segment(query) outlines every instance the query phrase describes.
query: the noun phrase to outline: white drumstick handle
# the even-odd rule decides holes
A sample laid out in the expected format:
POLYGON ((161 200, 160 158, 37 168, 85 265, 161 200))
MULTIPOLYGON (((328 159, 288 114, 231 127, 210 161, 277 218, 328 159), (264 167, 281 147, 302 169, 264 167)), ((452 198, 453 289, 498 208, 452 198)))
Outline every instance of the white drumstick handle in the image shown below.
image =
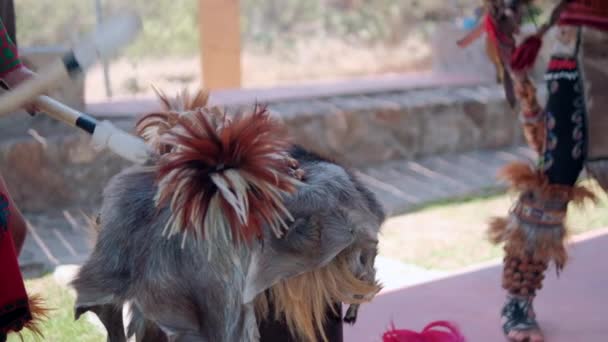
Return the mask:
POLYGON ((102 149, 106 147, 113 152, 130 161, 139 164, 144 164, 149 160, 152 155, 150 148, 143 140, 135 136, 129 134, 117 128, 111 123, 108 121, 102 121, 97 124, 94 132, 92 138, 93 145, 98 149, 102 149))
POLYGON ((84 114, 56 100, 47 96, 40 96, 36 99, 35 104, 36 106, 45 113, 50 116, 57 120, 62 121, 72 126, 77 127, 77 123, 78 119, 84 115, 84 114))
POLYGON ((51 117, 64 122, 74 127, 79 128, 92 135, 92 142, 95 148, 99 150, 106 148, 120 156, 132 162, 140 164, 144 164, 153 156, 149 146, 140 138, 129 134, 124 131, 117 128, 108 121, 99 122, 94 118, 84 113, 78 111, 66 105, 47 96, 39 96, 35 102, 38 107, 51 117))

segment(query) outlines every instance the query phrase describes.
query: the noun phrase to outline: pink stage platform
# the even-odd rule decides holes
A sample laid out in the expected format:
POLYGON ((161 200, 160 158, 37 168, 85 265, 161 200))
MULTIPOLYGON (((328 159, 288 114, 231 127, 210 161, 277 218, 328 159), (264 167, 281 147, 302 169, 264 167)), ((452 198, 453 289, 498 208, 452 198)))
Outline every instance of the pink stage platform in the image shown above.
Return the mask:
MULTIPOLYGON (((495 263, 455 274, 432 282, 383 293, 370 304, 361 307, 357 325, 345 328, 345 340, 349 342, 364 342, 381 341, 380 337, 392 320, 398 328, 420 330, 428 323, 438 320, 449 320, 458 324, 469 342, 486 342, 505 341, 500 329, 499 312, 505 295, 500 288, 501 267, 495 263)), ((571 248, 571 260, 559 280, 553 268, 549 271, 544 286, 537 299, 535 306, 548 342, 608 342, 608 229, 577 238, 571 248)))

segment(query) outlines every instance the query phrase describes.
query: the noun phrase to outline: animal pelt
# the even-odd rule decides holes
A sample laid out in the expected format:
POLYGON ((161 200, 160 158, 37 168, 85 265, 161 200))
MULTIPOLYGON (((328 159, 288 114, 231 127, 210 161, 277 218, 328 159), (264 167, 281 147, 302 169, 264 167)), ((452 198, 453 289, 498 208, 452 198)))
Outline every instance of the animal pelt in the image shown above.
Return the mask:
MULTIPOLYGON (((116 175, 104 190, 102 206, 99 217, 99 233, 94 250, 72 284, 77 292, 76 311, 77 316, 88 310, 97 312, 112 337, 110 341, 124 341, 125 336, 134 336, 139 342, 162 333, 170 341, 258 341, 258 322, 264 318, 263 313, 272 310, 287 321, 291 330, 299 340, 310 341, 312 336, 322 336, 324 317, 320 312, 339 302, 355 304, 370 300, 379 289, 375 279, 374 260, 377 253, 378 234, 385 215, 373 194, 348 170, 295 146, 290 146, 285 152, 285 160, 295 160, 304 176, 301 182, 293 182, 295 192, 280 191, 280 202, 290 215, 281 216, 287 226, 282 235, 276 233, 267 219, 260 226, 262 232, 247 244, 234 244, 230 241, 208 239, 204 236, 184 239, 181 230, 172 235, 162 234, 175 212, 171 206, 155 200, 159 189, 159 165, 133 166, 116 175), (273 307, 263 311, 266 293, 272 296, 273 307), (123 307, 129 307, 128 319, 122 320, 123 307)), ((203 110, 191 110, 190 114, 179 112, 178 117, 205 120, 200 114, 219 115, 206 120, 218 131, 240 122, 238 118, 221 118, 223 110, 207 108, 203 110)), ((180 149, 180 145, 167 144, 149 134, 149 139, 159 142, 158 148, 163 149, 160 160, 180 149)), ((179 119, 171 123, 156 122, 167 132, 181 129, 179 119)), ((176 193, 195 186, 202 179, 190 177, 184 188, 177 187, 170 191, 176 193)), ((249 140, 250 145, 265 144, 271 143, 260 138, 249 140)), ((205 229, 218 229, 217 221, 210 221, 205 229)), ((210 168, 208 173, 217 172, 217 168, 210 168)), ((232 168, 237 172, 243 163, 232 168)), ((205 158, 200 152, 196 157, 205 158)))
MULTIPOLYGON (((272 287, 267 295, 261 295, 256 298, 256 313, 258 318, 263 319, 270 317, 284 320, 293 336, 300 336, 307 341, 317 341, 317 336, 324 341, 328 341, 323 328, 327 318, 327 308, 334 310, 333 315, 342 315, 335 311, 334 303, 339 302, 358 304, 369 301, 380 290, 380 286, 376 283, 372 273, 367 278, 364 273, 358 276, 353 273, 349 260, 352 256, 353 251, 345 251, 337 256, 334 260, 325 266, 303 274, 283 280, 272 287), (269 299, 273 306, 273 312, 270 316, 269 299), (366 278, 371 280, 366 282, 366 278)), ((366 257, 374 257, 372 254, 366 257)))
POLYGON ((561 271, 567 260, 566 242, 567 236, 567 229, 565 225, 568 203, 581 204, 587 199, 594 199, 593 193, 581 186, 566 186, 550 184, 543 173, 531 166, 524 163, 512 163, 504 168, 501 172, 500 177, 509 182, 514 190, 520 193, 518 200, 507 218, 493 218, 489 224, 488 234, 490 241, 496 244, 504 242, 508 243, 512 251, 520 253, 519 257, 529 256, 536 260, 549 261, 555 262, 557 269, 561 271))

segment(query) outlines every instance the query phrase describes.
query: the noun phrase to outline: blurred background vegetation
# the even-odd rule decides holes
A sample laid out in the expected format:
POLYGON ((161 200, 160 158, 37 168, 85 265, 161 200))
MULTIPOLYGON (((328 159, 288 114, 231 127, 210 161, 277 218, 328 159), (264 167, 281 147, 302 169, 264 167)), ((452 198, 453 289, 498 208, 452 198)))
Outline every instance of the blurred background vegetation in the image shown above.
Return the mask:
MULTIPOLYGON (((464 13, 471 15, 479 0, 263 0, 241 0, 241 19, 244 48, 267 51, 291 46, 300 38, 339 38, 354 44, 397 44, 411 34, 429 34, 435 22, 451 20, 464 13)), ((129 56, 141 56, 188 55, 197 53, 198 40, 197 19, 197 0, 132 0, 128 2, 120 0, 102 0, 103 10, 106 14, 129 8, 137 10, 144 19, 144 33, 135 45, 130 48, 129 56)), ((19 39, 25 45, 57 44, 73 38, 91 28, 95 22, 95 0, 16 0, 19 39)))
MULTIPOLYGON (((241 11, 242 61, 242 87, 272 86, 388 74, 401 74, 411 72, 426 72, 432 69, 432 39, 437 28, 447 23, 458 29, 462 18, 472 18, 483 0, 240 0, 241 11)), ((115 94, 127 96, 151 96, 151 82, 170 92, 186 87, 198 86, 200 63, 199 59, 198 0, 100 0, 103 14, 107 16, 126 9, 135 10, 141 15, 144 25, 143 33, 120 57, 112 61, 110 73, 115 94)), ((17 11, 18 39, 21 47, 69 44, 96 24, 96 0, 15 0, 17 11)), ((101 86, 104 80, 100 68, 93 68, 87 76, 86 99, 95 101, 108 99, 101 86)), ((538 1, 547 4, 553 0, 538 1)))

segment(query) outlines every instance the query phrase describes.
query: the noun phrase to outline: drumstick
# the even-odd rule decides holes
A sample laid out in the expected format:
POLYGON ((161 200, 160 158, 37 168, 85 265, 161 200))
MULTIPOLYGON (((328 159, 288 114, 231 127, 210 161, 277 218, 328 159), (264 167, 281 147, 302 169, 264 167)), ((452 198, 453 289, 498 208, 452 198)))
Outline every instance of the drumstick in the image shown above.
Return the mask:
POLYGON ((102 24, 93 32, 83 39, 61 58, 40 70, 32 79, 25 81, 0 97, 0 115, 7 114, 15 111, 42 94, 62 83, 78 76, 100 59, 111 57, 115 53, 133 40, 141 28, 141 22, 138 16, 133 14, 124 14, 112 18, 102 24))
MULTIPOLYGON (((92 142, 95 148, 99 150, 106 148, 118 155, 132 162, 139 164, 144 164, 149 160, 154 157, 154 154, 146 143, 140 138, 115 127, 110 121, 98 121, 92 116, 72 108, 48 96, 41 95, 31 102, 45 114, 59 121, 61 121, 75 128, 78 128, 92 136, 92 142)), ((0 90, 0 94, 5 93, 4 90, 0 90)))
POLYGON ((105 120, 100 122, 90 115, 80 112, 50 97, 42 95, 37 98, 34 104, 48 115, 73 127, 79 128, 92 136, 92 142, 95 147, 100 150, 106 148, 118 155, 132 162, 140 164, 145 164, 153 155, 147 144, 140 138, 130 134, 116 127, 109 121, 105 120))

